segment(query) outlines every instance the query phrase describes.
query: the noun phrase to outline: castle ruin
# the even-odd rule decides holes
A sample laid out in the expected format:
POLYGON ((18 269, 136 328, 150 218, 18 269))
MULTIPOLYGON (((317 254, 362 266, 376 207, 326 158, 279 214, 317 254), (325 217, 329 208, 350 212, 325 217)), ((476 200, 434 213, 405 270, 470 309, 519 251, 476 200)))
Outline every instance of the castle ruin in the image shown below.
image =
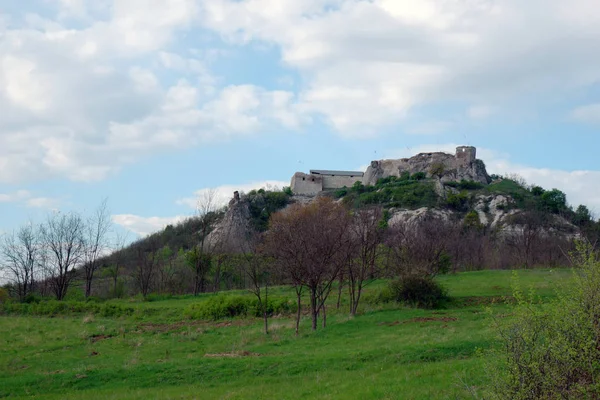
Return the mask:
POLYGON ((365 185, 375 185, 379 179, 391 176, 399 177, 405 173, 413 174, 418 173, 425 173, 428 178, 436 177, 442 182, 466 180, 475 181, 486 185, 491 181, 486 171, 484 163, 476 158, 476 148, 471 146, 458 146, 454 155, 442 152, 421 153, 409 158, 381 160, 372 162, 365 172, 355 171, 311 170, 309 174, 298 172, 293 175, 291 182, 291 191, 297 195, 313 196, 323 191, 337 189, 345 187, 350 187, 357 182, 361 182, 365 185))

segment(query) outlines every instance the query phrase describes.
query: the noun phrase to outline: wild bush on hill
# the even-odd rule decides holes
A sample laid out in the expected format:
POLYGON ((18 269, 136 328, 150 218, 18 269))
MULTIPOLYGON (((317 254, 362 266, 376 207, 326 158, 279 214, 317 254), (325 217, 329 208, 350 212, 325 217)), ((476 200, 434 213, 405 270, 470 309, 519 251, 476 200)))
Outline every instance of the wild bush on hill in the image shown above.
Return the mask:
MULTIPOLYGON (((228 318, 251 316, 258 317, 262 317, 262 311, 256 299, 248 296, 219 294, 207 300, 189 305, 185 310, 184 314, 187 318, 194 319, 216 320, 228 318)), ((269 297, 267 304, 267 314, 270 316, 278 314, 288 314, 295 311, 296 307, 294 303, 283 297, 269 297)))
POLYGON ((600 259, 588 246, 579 244, 577 253, 578 263, 571 285, 566 284, 558 289, 556 300, 546 303, 538 302, 534 294, 526 295, 517 284, 514 289, 514 296, 517 301, 514 321, 505 325, 498 323, 503 347, 499 355, 503 360, 503 364, 495 374, 494 390, 497 397, 503 399, 583 399, 600 397, 600 312, 600 259))
POLYGON ((421 308, 439 308, 448 298, 446 289, 429 276, 409 275, 400 278, 391 282, 389 287, 393 297, 398 302, 402 302, 408 305, 421 308))

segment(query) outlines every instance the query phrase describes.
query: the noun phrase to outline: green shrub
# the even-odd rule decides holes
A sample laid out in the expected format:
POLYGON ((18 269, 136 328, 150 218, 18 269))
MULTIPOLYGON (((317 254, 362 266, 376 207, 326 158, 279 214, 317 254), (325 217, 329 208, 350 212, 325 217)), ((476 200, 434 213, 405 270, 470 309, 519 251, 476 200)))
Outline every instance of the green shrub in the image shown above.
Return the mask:
POLYGON ((365 304, 375 305, 389 303, 395 300, 393 291, 391 290, 391 286, 387 285, 382 288, 378 291, 374 292, 368 292, 363 295, 362 300, 365 304))
POLYGON ((533 292, 526 295, 516 282, 513 288, 513 295, 517 303, 513 311, 514 317, 508 323, 501 318, 497 322, 503 349, 494 356, 502 361, 499 370, 493 371, 495 396, 502 399, 593 399, 600 398, 600 385, 596 382, 600 374, 600 327, 597 323, 600 319, 600 304, 597 297, 600 292, 600 259, 591 250, 591 246, 578 244, 577 266, 572 282, 559 287, 554 300, 542 304, 533 292))
POLYGON ((414 174, 413 174, 411 178, 414 180, 418 180, 417 181, 426 179, 427 176, 425 172, 418 172, 414 174))
MULTIPOLYGON (((250 296, 232 295, 219 294, 204 301, 191 304, 184 310, 184 314, 187 318, 194 319, 216 320, 228 318, 252 316, 259 317, 263 315, 257 299, 250 296)), ((277 314, 286 314, 295 311, 295 303, 283 297, 269 297, 267 305, 267 314, 271 316, 277 314)))
POLYGON ((0 304, 8 302, 10 298, 8 290, 4 288, 0 288, 0 304))
POLYGON ((133 308, 114 304, 99 304, 94 302, 59 301, 53 300, 31 303, 8 303, 0 305, 0 314, 30 315, 45 316, 65 316, 84 313, 91 314, 100 315, 104 317, 117 317, 127 315, 131 315, 135 312, 133 308))
POLYGON ((393 281, 389 285, 394 300, 414 307, 425 308, 439 308, 448 298, 446 290, 432 278, 427 276, 409 275, 393 281))

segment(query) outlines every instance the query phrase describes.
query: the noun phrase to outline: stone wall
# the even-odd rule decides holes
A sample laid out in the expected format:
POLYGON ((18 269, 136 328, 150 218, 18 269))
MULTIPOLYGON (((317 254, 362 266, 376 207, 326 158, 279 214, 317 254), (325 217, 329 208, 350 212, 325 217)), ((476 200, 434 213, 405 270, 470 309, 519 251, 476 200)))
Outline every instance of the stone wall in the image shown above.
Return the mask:
POLYGON ((323 183, 323 190, 332 189, 337 189, 341 188, 345 186, 350 188, 354 183, 358 181, 362 181, 362 176, 340 176, 322 175, 323 183))
POLYGON ((298 172, 292 177, 291 184, 291 189, 294 194, 299 195, 315 195, 323 190, 323 179, 321 176, 317 176, 298 172))

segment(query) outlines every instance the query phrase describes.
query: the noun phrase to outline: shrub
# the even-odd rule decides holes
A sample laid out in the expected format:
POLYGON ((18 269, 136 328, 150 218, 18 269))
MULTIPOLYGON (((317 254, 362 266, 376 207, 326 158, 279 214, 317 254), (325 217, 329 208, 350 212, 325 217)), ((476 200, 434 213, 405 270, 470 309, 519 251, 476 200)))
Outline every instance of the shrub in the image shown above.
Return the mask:
MULTIPOLYGON (((210 298, 208 300, 192 304, 185 309, 184 314, 187 318, 194 319, 203 319, 216 320, 228 318, 252 316, 259 317, 263 315, 257 299, 249 296, 233 295, 227 295, 221 294, 210 298)), ((267 315, 286 314, 295 311, 295 303, 290 301, 286 298, 278 297, 269 297, 267 305, 267 315)))
POLYGON ((438 308, 448 299, 446 290, 432 278, 428 276, 409 275, 401 278, 390 283, 390 287, 394 300, 407 304, 414 307, 425 308, 438 308))
POLYGON ((600 327, 597 323, 600 319, 600 303, 597 298, 600 293, 600 259, 591 251, 590 246, 578 244, 579 267, 575 274, 571 285, 564 285, 558 289, 556 299, 546 304, 539 303, 534 294, 525 295, 517 283, 513 289, 513 294, 517 302, 514 312, 515 317, 507 324, 498 323, 503 349, 498 355, 502 362, 501 367, 493 375, 495 379, 494 390, 498 398, 513 399, 567 399, 600 398, 600 385, 596 382, 600 374, 600 327))
POLYGON ((4 288, 0 288, 0 304, 3 303, 8 302, 9 298, 10 298, 8 290, 4 288))
POLYGON ((426 175, 427 176, 425 172, 418 172, 414 174, 413 174, 411 178, 414 180, 422 180, 426 179, 426 175))

